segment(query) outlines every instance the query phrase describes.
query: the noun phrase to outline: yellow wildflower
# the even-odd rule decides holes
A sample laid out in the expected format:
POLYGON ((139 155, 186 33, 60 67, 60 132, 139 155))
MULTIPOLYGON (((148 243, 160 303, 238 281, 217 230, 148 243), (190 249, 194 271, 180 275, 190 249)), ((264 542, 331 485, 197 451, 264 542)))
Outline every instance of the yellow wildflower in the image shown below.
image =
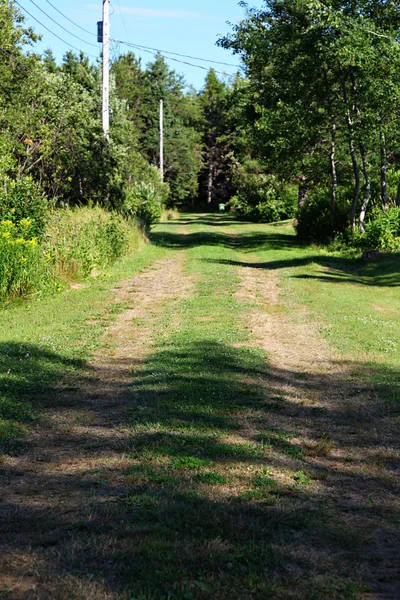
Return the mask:
POLYGON ((22 218, 20 222, 21 227, 25 228, 29 228, 32 224, 32 222, 31 220, 27 218, 22 218))

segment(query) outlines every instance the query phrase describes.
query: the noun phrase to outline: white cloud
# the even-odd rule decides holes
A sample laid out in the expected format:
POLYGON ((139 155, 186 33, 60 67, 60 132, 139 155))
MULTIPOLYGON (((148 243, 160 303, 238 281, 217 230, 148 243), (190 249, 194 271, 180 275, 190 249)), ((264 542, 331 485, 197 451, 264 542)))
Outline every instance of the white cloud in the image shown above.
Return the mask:
MULTIPOLYGON (((120 9, 123 14, 136 16, 150 18, 175 19, 183 19, 206 20, 216 20, 214 17, 205 15, 200 13, 186 11, 162 9, 155 9, 135 7, 121 6, 120 9)), ((98 10, 98 6, 90 4, 87 8, 98 10)))

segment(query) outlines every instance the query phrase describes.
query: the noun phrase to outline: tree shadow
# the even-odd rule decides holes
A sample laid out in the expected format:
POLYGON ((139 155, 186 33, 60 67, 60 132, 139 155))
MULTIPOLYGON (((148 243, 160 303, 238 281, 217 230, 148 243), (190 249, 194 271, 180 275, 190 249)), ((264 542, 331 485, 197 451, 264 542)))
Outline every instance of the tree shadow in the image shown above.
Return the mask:
POLYGON ((204 225, 214 227, 225 227, 233 225, 244 224, 253 224, 248 221, 238 221, 235 217, 228 215, 219 215, 205 215, 189 217, 182 216, 169 221, 164 221, 156 223, 156 225, 166 225, 170 226, 185 225, 204 225))
POLYGON ((185 235, 177 233, 161 232, 156 231, 151 233, 151 240, 153 244, 166 248, 181 250, 203 246, 220 246, 231 249, 246 251, 250 251, 256 249, 280 249, 293 247, 293 236, 279 233, 270 234, 252 233, 246 234, 242 232, 240 236, 236 236, 223 233, 217 233, 205 231, 190 233, 185 235))
MULTIPOLYGON (((106 373, 96 366, 60 386, 56 381, 69 361, 32 345, 2 348, 12 363, 26 356, 16 376, 15 399, 35 398, 34 407, 45 407, 42 425, 34 428, 23 456, 7 458, 0 466, 3 487, 1 556, 1 572, 7 574, 8 598, 188 598, 355 598, 361 589, 389 598, 399 597, 397 522, 400 514, 395 500, 399 442, 396 430, 400 385, 379 389, 363 381, 364 364, 341 363, 334 374, 297 373, 271 367, 263 355, 246 346, 236 347, 204 339, 178 347, 169 343, 145 361, 115 361, 106 373)), ((3 385, 13 377, 13 369, 3 377, 3 385)))
MULTIPOLYGON (((278 260, 258 262, 249 262, 230 259, 203 259, 207 262, 211 262, 255 269, 272 270, 303 267, 315 263, 326 270, 315 274, 304 273, 291 275, 295 278, 317 280, 329 283, 350 283, 367 286, 388 287, 396 287, 400 285, 400 255, 394 254, 377 263, 365 263, 359 258, 324 256, 314 254, 296 258, 283 258, 278 260)), ((272 238, 273 247, 283 249, 287 245, 294 245, 289 241, 280 246, 279 238, 272 238)), ((257 237, 254 241, 256 247, 257 243, 257 237)))

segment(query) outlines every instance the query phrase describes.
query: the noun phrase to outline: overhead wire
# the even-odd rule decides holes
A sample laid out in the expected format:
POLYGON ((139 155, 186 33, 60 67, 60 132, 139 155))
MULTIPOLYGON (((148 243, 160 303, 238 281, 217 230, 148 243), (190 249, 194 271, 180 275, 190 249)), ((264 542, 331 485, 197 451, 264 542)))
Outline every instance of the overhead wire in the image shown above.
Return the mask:
POLYGON ((62 38, 57 34, 52 31, 47 27, 40 21, 35 17, 25 8, 17 1, 19 0, 15 0, 15 3, 27 14, 54 36, 71 48, 75 49, 76 50, 81 53, 81 52, 87 56, 97 59, 99 57, 94 55, 83 51, 79 48, 73 45, 62 38))
POLYGON ((67 16, 54 5, 50 0, 46 0, 47 3, 62 16, 71 23, 75 26, 91 36, 97 37, 97 35, 91 31, 88 30, 82 27, 67 16))
MULTIPOLYGON (((112 41, 122 44, 129 45, 139 50, 142 50, 153 54, 170 55, 164 57, 179 63, 205 70, 209 69, 204 67, 174 58, 170 58, 170 56, 178 57, 213 64, 238 68, 241 66, 231 63, 204 58, 146 46, 139 44, 133 44, 127 41, 112 39, 112 41)), ((96 46, 74 34, 64 27, 49 15, 34 2, 34 0, 29 0, 51 20, 72 36, 85 43, 94 47, 96 46)), ((95 37, 97 35, 83 28, 74 21, 68 17, 53 4, 50 0, 45 1, 51 6, 62 16, 75 26, 79 28, 83 31, 95 37)), ((23 7, 19 4, 18 0, 15 2, 43 27, 44 27, 64 43, 68 43, 46 27, 23 7)), ((117 0, 118 10, 127 38, 129 37, 119 0, 117 0)), ((235 76, 221 71, 216 73, 229 77, 235 76)), ((72 48, 77 49, 77 48, 71 45, 72 48)), ((86 53, 89 56, 94 56, 86 53)))
MULTIPOLYGON (((167 54, 180 57, 203 62, 225 66, 239 68, 239 65, 236 64, 213 60, 195 56, 183 54, 161 49, 152 47, 148 47, 143 45, 137 44, 132 44, 139 48, 150 51, 156 52, 160 54, 167 54)), ((121 40, 117 40, 123 44, 131 44, 131 42, 126 42, 121 40)))
POLYGON ((117 0, 118 9, 120 16, 128 41, 130 41, 129 38, 129 36, 124 18, 123 19, 123 15, 119 0, 117 0))
POLYGON ((82 42, 93 47, 98 48, 98 46, 97 45, 87 41, 80 37, 76 35, 66 28, 59 23, 54 19, 45 11, 33 0, 30 0, 31 3, 45 15, 45 16, 70 35, 82 42))
MULTIPOLYGON (((134 44, 122 41, 114 38, 110 38, 110 40, 115 42, 124 44, 128 46, 148 53, 156 57, 159 55, 163 56, 165 59, 173 61, 182 64, 207 71, 210 69, 201 65, 197 65, 192 63, 168 56, 165 56, 162 52, 155 49, 153 50, 134 44)), ((235 78, 237 74, 231 74, 221 71, 215 70, 215 73, 230 78, 235 78)), ((237 66, 237 70, 241 67, 237 66)))

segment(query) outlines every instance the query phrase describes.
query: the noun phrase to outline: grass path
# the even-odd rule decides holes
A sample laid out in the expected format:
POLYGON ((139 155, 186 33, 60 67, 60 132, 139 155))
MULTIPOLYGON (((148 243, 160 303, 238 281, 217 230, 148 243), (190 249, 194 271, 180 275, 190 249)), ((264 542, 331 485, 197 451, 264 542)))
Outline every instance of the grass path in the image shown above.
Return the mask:
POLYGON ((3 533, 0 550, 0 598, 43 600, 277 599, 335 599, 394 600, 400 597, 398 472, 399 356, 380 347, 391 348, 400 320, 395 264, 385 264, 378 274, 371 267, 297 246, 289 227, 245 225, 226 217, 194 216, 160 224, 152 234, 153 244, 115 267, 109 278, 66 294, 29 305, 27 316, 20 306, 9 311, 16 329, 10 334, 0 320, 3 376, 1 392, 6 391, 3 454, 0 465, 3 533), (366 319, 360 341, 356 345, 358 318, 366 319), (380 331, 374 320, 394 323, 380 331))

